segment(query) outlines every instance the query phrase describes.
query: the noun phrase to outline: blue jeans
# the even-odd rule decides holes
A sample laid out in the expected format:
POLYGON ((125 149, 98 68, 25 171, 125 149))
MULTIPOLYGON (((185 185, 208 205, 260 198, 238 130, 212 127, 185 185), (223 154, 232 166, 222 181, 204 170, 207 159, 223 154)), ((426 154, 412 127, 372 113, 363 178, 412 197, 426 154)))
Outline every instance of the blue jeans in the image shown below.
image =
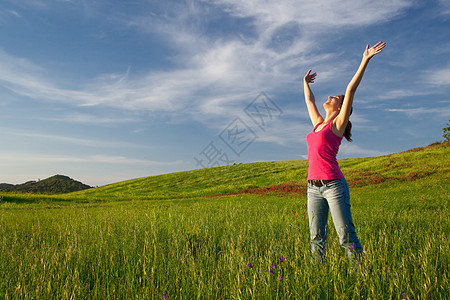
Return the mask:
POLYGON ((352 219, 350 208, 350 199, 349 188, 345 178, 342 178, 328 183, 320 187, 317 187, 308 183, 308 212, 311 244, 313 257, 320 260, 325 254, 325 250, 327 235, 327 223, 329 210, 331 210, 331 214, 335 228, 339 237, 340 244, 345 250, 351 262, 353 258, 360 259, 363 253, 363 249, 357 237, 352 219))

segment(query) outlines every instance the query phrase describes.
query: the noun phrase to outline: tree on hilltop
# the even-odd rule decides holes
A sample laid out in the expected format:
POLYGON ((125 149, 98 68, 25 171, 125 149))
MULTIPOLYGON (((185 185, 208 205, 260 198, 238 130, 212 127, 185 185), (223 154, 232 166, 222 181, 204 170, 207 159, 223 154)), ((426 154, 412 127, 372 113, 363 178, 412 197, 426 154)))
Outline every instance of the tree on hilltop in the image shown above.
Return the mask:
POLYGON ((450 141, 450 118, 448 124, 447 122, 447 127, 445 127, 441 130, 443 130, 443 136, 445 140, 446 141, 450 141))

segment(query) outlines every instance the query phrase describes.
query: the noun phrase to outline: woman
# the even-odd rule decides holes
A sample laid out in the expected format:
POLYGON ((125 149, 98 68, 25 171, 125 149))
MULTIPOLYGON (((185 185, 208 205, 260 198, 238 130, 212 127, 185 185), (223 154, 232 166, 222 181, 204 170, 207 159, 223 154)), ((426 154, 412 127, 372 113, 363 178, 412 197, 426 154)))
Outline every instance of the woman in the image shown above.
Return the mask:
POLYGON ((339 167, 336 157, 343 137, 351 142, 351 123, 349 119, 351 114, 354 95, 369 62, 372 57, 381 52, 385 45, 381 41, 372 47, 367 46, 365 50, 359 67, 346 89, 345 95, 330 96, 323 106, 326 112, 325 120, 320 114, 315 103, 315 98, 309 86, 315 79, 316 73, 311 74, 310 69, 304 77, 304 95, 310 118, 314 127, 313 131, 307 135, 309 169, 308 170, 308 213, 313 257, 320 260, 325 253, 328 213, 330 209, 341 246, 346 249, 350 260, 361 257, 363 249, 357 237, 351 215, 349 190, 348 185, 339 167))

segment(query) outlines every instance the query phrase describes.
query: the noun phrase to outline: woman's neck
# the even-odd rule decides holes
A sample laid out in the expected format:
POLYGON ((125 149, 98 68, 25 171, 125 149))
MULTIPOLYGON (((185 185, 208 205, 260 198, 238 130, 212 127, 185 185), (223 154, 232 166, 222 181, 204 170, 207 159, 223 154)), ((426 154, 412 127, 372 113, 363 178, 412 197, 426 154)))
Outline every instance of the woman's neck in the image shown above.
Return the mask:
POLYGON ((337 116, 339 113, 339 111, 329 111, 331 112, 326 112, 326 116, 324 121, 323 122, 323 123, 328 124, 328 123, 333 121, 337 116))

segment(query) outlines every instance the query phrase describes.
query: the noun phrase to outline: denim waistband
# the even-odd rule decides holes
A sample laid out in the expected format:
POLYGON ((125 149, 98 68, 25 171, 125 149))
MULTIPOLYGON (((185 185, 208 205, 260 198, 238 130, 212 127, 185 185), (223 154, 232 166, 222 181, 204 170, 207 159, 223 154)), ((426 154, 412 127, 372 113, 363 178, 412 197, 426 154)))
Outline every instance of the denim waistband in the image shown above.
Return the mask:
POLYGON ((308 180, 308 184, 309 183, 314 186, 319 187, 321 187, 327 184, 336 180, 337 180, 339 179, 334 179, 332 180, 308 180))

